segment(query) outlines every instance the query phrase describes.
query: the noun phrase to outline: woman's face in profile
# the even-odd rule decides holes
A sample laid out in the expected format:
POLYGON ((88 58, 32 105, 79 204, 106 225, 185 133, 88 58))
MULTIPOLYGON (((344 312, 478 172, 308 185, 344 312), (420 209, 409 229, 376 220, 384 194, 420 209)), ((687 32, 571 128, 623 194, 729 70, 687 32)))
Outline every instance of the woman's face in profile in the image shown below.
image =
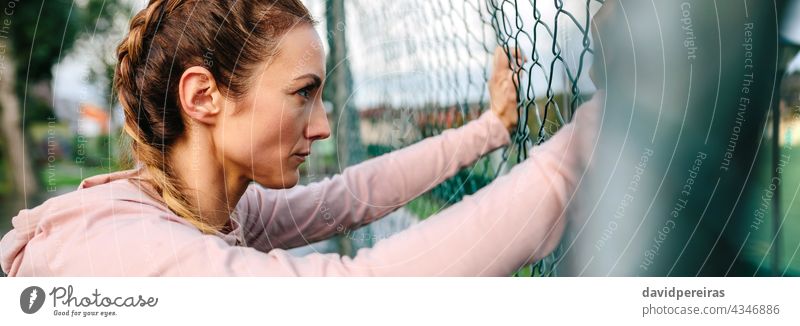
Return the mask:
POLYGON ((227 111, 221 135, 215 135, 224 156, 224 162, 234 168, 265 187, 274 188, 287 188, 296 185, 299 180, 298 168, 310 153, 312 141, 330 137, 330 129, 321 97, 322 85, 326 74, 324 49, 319 36, 311 25, 303 24, 290 29, 278 42, 277 54, 267 59, 255 70, 250 88, 245 98, 235 104, 235 110, 227 111))

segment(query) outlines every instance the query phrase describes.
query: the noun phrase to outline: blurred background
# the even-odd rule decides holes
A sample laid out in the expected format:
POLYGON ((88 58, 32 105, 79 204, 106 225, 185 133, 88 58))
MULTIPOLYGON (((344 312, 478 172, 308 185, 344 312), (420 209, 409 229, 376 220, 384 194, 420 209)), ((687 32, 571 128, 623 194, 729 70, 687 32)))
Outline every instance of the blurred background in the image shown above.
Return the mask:
MULTIPOLYGON (((358 230, 349 230, 334 239, 292 250, 299 256, 312 251, 352 254, 433 215, 474 192, 527 157, 531 148, 548 140, 596 90, 588 74, 597 53, 603 53, 602 73, 609 99, 597 145, 591 156, 592 162, 567 210, 571 222, 561 246, 546 260, 519 270, 518 276, 647 275, 734 275, 741 276, 800 275, 800 204, 795 203, 800 186, 800 129, 800 58, 796 57, 800 38, 800 2, 751 0, 722 7, 707 1, 609 1, 601 43, 591 37, 591 18, 604 4, 597 0, 510 1, 506 0, 426 1, 304 0, 316 19, 328 53, 328 77, 324 97, 333 131, 332 138, 316 143, 311 159, 301 167, 302 183, 315 182, 357 163, 409 145, 466 123, 487 109, 490 59, 495 47, 520 48, 530 60, 518 72, 521 122, 510 147, 497 151, 386 218, 358 230)), ((118 171, 125 153, 122 111, 110 87, 115 65, 114 49, 126 33, 128 21, 147 2, 128 0, 4 0, 0 32, 0 235, 11 229, 11 218, 21 210, 73 189, 88 176, 118 171)))

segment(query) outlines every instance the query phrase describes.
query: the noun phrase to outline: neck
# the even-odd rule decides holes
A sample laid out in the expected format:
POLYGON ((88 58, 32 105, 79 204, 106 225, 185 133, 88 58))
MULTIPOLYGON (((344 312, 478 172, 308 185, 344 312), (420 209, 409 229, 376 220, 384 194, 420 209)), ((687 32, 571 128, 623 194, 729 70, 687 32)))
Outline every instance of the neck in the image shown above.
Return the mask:
POLYGON ((178 178, 186 188, 186 193, 190 203, 210 225, 224 232, 230 225, 230 216, 251 181, 231 167, 222 165, 221 161, 222 157, 217 157, 214 151, 209 149, 215 148, 210 137, 204 137, 201 133, 197 133, 192 137, 183 137, 175 143, 170 153, 171 163, 178 178))

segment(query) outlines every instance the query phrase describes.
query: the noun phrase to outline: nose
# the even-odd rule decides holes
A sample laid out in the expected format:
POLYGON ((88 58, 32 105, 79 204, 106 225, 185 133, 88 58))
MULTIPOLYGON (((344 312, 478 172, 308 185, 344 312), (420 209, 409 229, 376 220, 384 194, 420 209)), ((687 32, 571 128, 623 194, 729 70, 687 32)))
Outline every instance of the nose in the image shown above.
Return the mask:
POLYGON ((306 129, 306 138, 312 141, 317 140, 325 139, 329 138, 331 131, 325 108, 321 100, 317 100, 312 110, 308 125, 306 129))

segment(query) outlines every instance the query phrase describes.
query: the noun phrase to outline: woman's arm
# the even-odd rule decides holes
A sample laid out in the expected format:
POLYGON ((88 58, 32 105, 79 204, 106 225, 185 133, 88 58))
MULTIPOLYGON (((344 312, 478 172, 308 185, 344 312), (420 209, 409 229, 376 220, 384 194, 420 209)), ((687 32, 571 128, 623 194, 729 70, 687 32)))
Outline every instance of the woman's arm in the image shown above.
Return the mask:
POLYGON ((429 138, 411 146, 345 169, 342 174, 319 182, 286 190, 268 190, 256 185, 249 186, 237 209, 244 232, 246 245, 265 252, 275 248, 290 248, 304 245, 328 238, 335 234, 355 229, 386 215, 456 174, 459 170, 472 164, 482 156, 510 142, 509 131, 516 126, 518 119, 515 71, 524 60, 517 50, 512 56, 508 56, 501 48, 497 48, 494 55, 493 73, 488 83, 491 100, 491 110, 477 119, 460 128, 443 132, 440 136, 429 138), (514 65, 510 64, 509 58, 514 58, 514 65))
POLYGON ((341 174, 307 185, 284 190, 273 190, 254 185, 250 186, 236 209, 243 227, 246 244, 264 252, 274 248, 290 248, 304 245, 327 238, 345 230, 352 230, 386 215, 456 174, 459 170, 472 164, 482 156, 509 143, 510 139, 507 129, 495 113, 487 111, 479 118, 458 129, 445 130, 440 136, 428 138, 410 146, 345 169, 341 174))

